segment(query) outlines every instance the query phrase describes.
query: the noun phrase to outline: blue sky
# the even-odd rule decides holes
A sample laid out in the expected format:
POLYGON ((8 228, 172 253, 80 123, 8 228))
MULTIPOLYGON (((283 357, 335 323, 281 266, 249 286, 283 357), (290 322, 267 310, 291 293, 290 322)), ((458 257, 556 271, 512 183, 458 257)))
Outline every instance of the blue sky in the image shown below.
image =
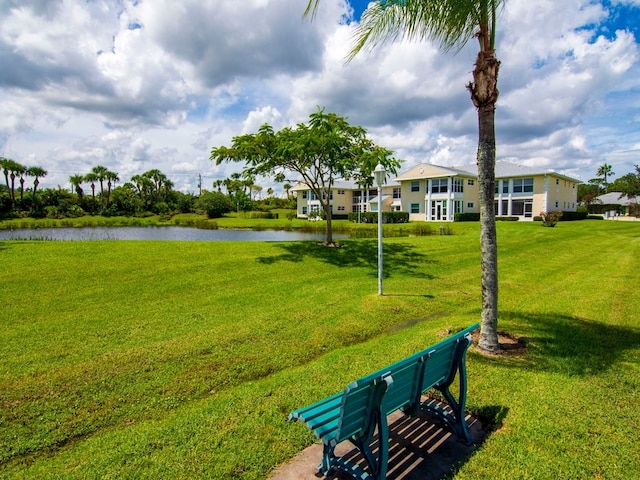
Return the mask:
MULTIPOLYGON (((28 166, 39 165, 50 172, 42 181, 42 187, 69 187, 68 176, 85 173, 98 164, 118 172, 122 182, 151 168, 159 168, 182 190, 194 192, 201 174, 204 187, 241 169, 241 165, 213 165, 208 159, 211 146, 228 145, 234 135, 256 131, 264 121, 278 128, 305 121, 318 105, 347 117, 351 123, 364 126, 376 142, 393 150, 408 168, 420 162, 451 166, 474 163, 477 144, 477 116, 466 91, 476 54, 474 41, 457 54, 443 54, 427 42, 386 44, 361 54, 348 64, 344 62, 358 18, 368 2, 352 1, 355 14, 352 22, 341 21, 349 13, 344 0, 323 0, 315 21, 303 20, 300 0, 107 0, 100 2, 50 0, 33 2, 12 0, 0 3, 0 153, 28 166)), ((617 177, 631 172, 640 159, 640 0, 565 0, 561 2, 508 0, 499 20, 497 54, 501 62, 496 125, 498 159, 556 170, 586 182, 604 162, 612 165, 617 177)), ((262 186, 283 190, 268 179, 261 179, 262 186)))

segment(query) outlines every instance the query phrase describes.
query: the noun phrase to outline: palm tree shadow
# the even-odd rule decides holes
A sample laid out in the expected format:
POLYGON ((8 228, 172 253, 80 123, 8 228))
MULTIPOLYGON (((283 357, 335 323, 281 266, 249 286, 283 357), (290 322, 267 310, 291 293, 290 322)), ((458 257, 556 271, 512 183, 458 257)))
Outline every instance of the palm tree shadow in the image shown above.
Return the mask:
POLYGON ((600 373, 612 367, 640 344, 640 329, 607 324, 582 318, 565 315, 522 313, 524 312, 501 312, 501 317, 512 319, 516 322, 528 325, 527 329, 532 334, 524 340, 528 348, 527 354, 519 359, 478 356, 481 362, 498 362, 506 365, 563 374, 571 376, 582 376, 600 373))
MULTIPOLYGON (((305 258, 310 257, 340 268, 366 268, 371 270, 370 276, 377 276, 377 240, 360 240, 345 243, 342 248, 332 248, 313 242, 296 242, 277 244, 285 253, 267 257, 258 257, 257 261, 264 264, 272 264, 278 262, 302 262, 305 258)), ((416 251, 414 247, 408 244, 398 243, 392 243, 383 246, 383 277, 387 278, 394 274, 410 275, 419 278, 432 279, 437 278, 424 267, 437 264, 436 260, 416 251)))

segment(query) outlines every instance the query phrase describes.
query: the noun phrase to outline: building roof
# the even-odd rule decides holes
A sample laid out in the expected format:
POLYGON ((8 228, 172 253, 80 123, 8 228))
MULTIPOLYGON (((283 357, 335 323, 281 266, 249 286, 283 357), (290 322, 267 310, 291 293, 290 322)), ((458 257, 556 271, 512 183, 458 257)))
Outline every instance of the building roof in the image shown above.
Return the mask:
MULTIPOLYGON (((335 180, 331 187, 332 190, 340 189, 349 190, 377 189, 377 185, 373 185, 366 187, 364 187, 356 183, 356 182, 339 179, 340 180, 335 180)), ((305 182, 299 182, 289 190, 294 191, 303 191, 311 189, 305 182)), ((387 183, 384 184, 383 187, 397 186, 397 183, 391 179, 387 179, 387 183)))
MULTIPOLYGON (((401 174, 394 179, 388 179, 384 186, 393 186, 399 182, 432 178, 451 177, 455 176, 469 178, 477 178, 478 174, 477 163, 453 167, 445 167, 433 164, 421 163, 401 174)), ((551 175, 569 181, 577 183, 582 183, 579 179, 573 178, 556 172, 552 170, 538 167, 532 167, 505 161, 497 161, 495 167, 495 174, 497 179, 528 176, 551 175)), ((376 188, 376 186, 362 187, 355 182, 342 180, 335 180, 331 189, 357 190, 364 188, 376 188)), ((309 188, 305 183, 301 182, 292 187, 291 191, 298 191, 309 190, 309 188)))
POLYGON ((604 205, 610 205, 614 204, 621 205, 628 205, 634 203, 640 203, 640 197, 626 197, 624 193, 618 192, 611 192, 604 194, 597 197, 594 200, 604 205))
MULTIPOLYGON (((335 180, 332 186, 332 190, 339 189, 352 190, 358 188, 354 182, 341 180, 335 180)), ((291 188, 291 191, 303 191, 311 189, 306 183, 302 182, 298 182, 295 186, 291 188)))
MULTIPOLYGON (((531 167, 524 165, 503 161, 497 161, 495 167, 495 174, 496 178, 505 178, 529 176, 548 175, 552 175, 559 178, 577 183, 581 183, 581 180, 561 174, 550 169, 546 169, 538 167, 531 167)), ((470 164, 454 168, 477 175, 477 164, 470 164)))
POLYGON ((415 180, 429 178, 447 177, 454 176, 460 176, 472 178, 476 178, 477 172, 475 173, 464 170, 458 168, 444 167, 432 164, 419 164, 395 178, 396 181, 400 181, 415 180))

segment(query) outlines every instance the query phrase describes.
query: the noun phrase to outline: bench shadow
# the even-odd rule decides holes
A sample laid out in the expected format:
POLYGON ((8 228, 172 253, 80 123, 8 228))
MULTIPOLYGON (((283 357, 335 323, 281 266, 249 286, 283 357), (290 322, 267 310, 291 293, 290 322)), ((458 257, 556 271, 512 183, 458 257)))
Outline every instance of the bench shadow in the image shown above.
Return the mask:
MULTIPOLYGON (((389 429, 390 433, 389 446, 388 480, 439 480, 451 478, 493 432, 500 427, 508 411, 506 407, 489 406, 466 417, 467 426, 473 442, 468 446, 457 440, 438 418, 425 412, 413 417, 397 413, 389 417, 389 429)), ((360 457, 360 453, 347 442, 344 441, 343 452, 336 452, 363 464, 364 460, 360 457)), ((332 475, 324 477, 328 480, 352 480, 351 475, 338 471, 332 475)), ((378 446, 374 443, 374 453, 378 446)))
MULTIPOLYGON (((279 248, 283 250, 282 254, 265 257, 258 257, 257 262, 265 264, 272 264, 278 262, 302 262, 306 258, 310 257, 340 268, 369 268, 372 276, 377 276, 377 240, 360 240, 355 242, 345 242, 341 248, 326 247, 315 242, 296 242, 277 244, 279 248)), ((383 277, 387 278, 395 274, 409 275, 421 278, 432 279, 437 278, 424 267, 437 264, 437 260, 420 253, 410 244, 396 243, 384 244, 383 251, 383 277)))
POLYGON ((527 325, 528 337, 522 339, 527 347, 527 353, 520 358, 475 356, 475 359, 481 362, 489 362, 509 367, 521 367, 530 370, 538 370, 574 376, 597 374, 610 368, 624 358, 628 351, 635 349, 640 342, 640 329, 609 324, 567 315, 526 313, 505 311, 500 314, 501 318, 508 318, 512 323, 527 325))

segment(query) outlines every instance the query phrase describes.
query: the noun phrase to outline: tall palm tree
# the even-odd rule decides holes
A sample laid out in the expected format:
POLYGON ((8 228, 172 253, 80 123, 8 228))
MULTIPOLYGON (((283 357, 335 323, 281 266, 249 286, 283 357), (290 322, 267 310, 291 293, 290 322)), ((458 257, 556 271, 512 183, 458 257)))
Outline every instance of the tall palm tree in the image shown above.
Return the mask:
MULTIPOLYGON (((487 351, 497 351, 499 347, 497 328, 498 314, 497 306, 498 301, 497 248, 494 203, 495 179, 495 107, 498 97, 497 81, 500 64, 495 55, 496 24, 498 14, 506 0, 381 0, 369 4, 355 33, 353 47, 347 59, 351 59, 366 46, 374 46, 386 40, 408 39, 413 40, 433 40, 445 51, 460 50, 472 37, 478 40, 479 48, 473 72, 473 81, 467 85, 472 101, 478 112, 479 140, 477 152, 478 174, 480 193, 481 232, 482 314, 479 347, 487 351)), ((321 0, 309 0, 304 15, 314 15, 321 0)))

